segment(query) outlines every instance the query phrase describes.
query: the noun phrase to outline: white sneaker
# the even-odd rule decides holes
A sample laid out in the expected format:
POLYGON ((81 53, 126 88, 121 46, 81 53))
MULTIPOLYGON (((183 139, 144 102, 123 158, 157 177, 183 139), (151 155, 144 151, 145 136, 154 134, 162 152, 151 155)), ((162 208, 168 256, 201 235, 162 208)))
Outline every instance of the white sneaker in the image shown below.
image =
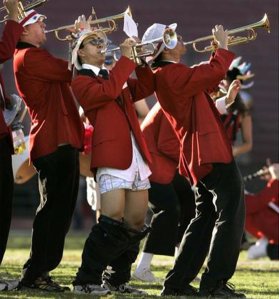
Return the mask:
POLYGON ((79 294, 83 294, 100 295, 105 295, 110 294, 110 290, 105 287, 106 286, 100 285, 90 284, 87 284, 83 285, 75 285, 73 289, 73 292, 79 294))
POLYGON ((19 281, 17 280, 0 280, 0 291, 9 291, 13 290, 17 288, 19 284, 19 281))
POLYGON ((268 240, 265 238, 260 238, 255 244, 255 245, 250 246, 250 247, 247 252, 247 255, 248 259, 258 259, 258 258, 267 256, 267 250, 268 240))
POLYGON ((150 269, 139 269, 137 268, 132 275, 134 279, 135 279, 147 282, 158 282, 159 280, 159 279, 155 277, 153 273, 152 273, 150 269))

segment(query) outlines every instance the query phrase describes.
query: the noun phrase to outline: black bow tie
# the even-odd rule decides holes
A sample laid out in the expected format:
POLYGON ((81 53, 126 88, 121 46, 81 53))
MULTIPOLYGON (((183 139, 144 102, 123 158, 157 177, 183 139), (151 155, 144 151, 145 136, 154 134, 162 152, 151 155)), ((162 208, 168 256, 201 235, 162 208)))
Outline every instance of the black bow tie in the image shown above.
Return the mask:
POLYGON ((100 69, 99 74, 98 75, 104 79, 106 80, 109 79, 109 72, 105 69, 100 69))

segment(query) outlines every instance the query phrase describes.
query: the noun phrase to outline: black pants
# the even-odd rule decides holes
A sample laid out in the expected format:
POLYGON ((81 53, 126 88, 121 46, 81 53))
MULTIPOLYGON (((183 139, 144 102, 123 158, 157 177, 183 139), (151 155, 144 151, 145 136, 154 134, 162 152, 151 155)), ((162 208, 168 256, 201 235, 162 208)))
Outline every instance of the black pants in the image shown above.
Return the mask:
POLYGON ((240 244, 243 232, 245 212, 243 194, 243 182, 237 166, 234 161, 229 164, 214 164, 212 172, 199 182, 197 186, 196 199, 196 216, 187 229, 183 238, 179 255, 172 270, 167 275, 165 282, 165 287, 176 290, 182 290, 195 278, 202 266, 208 254, 208 260, 206 268, 201 280, 200 289, 214 288, 219 281, 228 281, 234 273, 239 255, 240 244))
POLYGON ((128 249, 130 240, 129 231, 125 228, 124 222, 118 221, 103 215, 101 215, 97 224, 93 226, 84 246, 82 256, 82 263, 73 282, 73 285, 95 284, 100 285, 102 282, 102 276, 103 272, 109 264, 112 261, 117 258, 128 249))
POLYGON ((10 227, 11 221, 12 207, 13 193, 14 183, 12 166, 11 151, 11 147, 8 141, 8 137, 0 138, 0 263, 1 265, 6 248, 10 227))
POLYGON ((117 287, 128 282, 131 277, 131 271, 132 265, 135 261, 139 252, 140 242, 148 233, 150 231, 150 227, 144 225, 143 230, 139 231, 134 230, 130 231, 129 243, 127 249, 119 256, 112 260, 109 264, 113 270, 112 274, 110 271, 104 271, 103 276, 103 280, 106 281, 113 286, 117 287))
POLYGON ((173 256, 175 251, 176 244, 180 242, 186 228, 194 216, 195 212, 194 194, 189 184, 186 179, 177 173, 173 180, 170 184, 160 184, 151 182, 151 187, 149 190, 149 198, 150 206, 154 214, 151 221, 151 225, 152 229, 146 240, 143 248, 143 252, 151 253, 160 255, 173 256), (162 238, 162 233, 164 234, 164 238, 162 238))
POLYGON ((123 221, 118 221, 103 215, 101 215, 97 224, 93 226, 91 231, 85 243, 82 255, 82 263, 73 282, 73 285, 95 284, 100 285, 103 278, 115 286, 119 285, 126 282, 130 279, 130 272, 132 263, 135 261, 138 253, 140 241, 146 236, 149 231, 149 227, 145 226, 140 231, 132 229, 123 221), (112 266, 113 270, 116 271, 114 275, 106 275, 109 273, 103 273, 108 265, 112 266))
POLYGON ((271 260, 279 260, 279 244, 270 244, 270 242, 267 246, 267 255, 270 259, 271 260))
POLYGON ((24 266, 24 273, 23 282, 31 283, 39 276, 56 268, 62 259, 65 237, 69 229, 77 197, 79 180, 79 160, 78 151, 69 145, 59 146, 56 151, 49 155, 39 158, 33 163, 38 173, 39 177, 40 204, 37 210, 33 225, 32 241, 30 258, 24 266))
POLYGON ((190 222, 195 216, 195 194, 191 187, 190 183, 189 183, 185 177, 181 175, 177 172, 172 182, 180 203, 180 215, 179 220, 178 235, 177 244, 180 243, 187 228, 190 223, 190 222))
POLYGON ((160 184, 151 182, 151 187, 149 190, 149 201, 153 214, 151 222, 152 231, 149 234, 146 240, 143 248, 143 252, 151 253, 155 254, 173 256, 178 235, 178 227, 180 212, 180 204, 174 188, 172 183, 168 184, 160 184), (162 233, 164 234, 164 238, 162 238, 162 233))

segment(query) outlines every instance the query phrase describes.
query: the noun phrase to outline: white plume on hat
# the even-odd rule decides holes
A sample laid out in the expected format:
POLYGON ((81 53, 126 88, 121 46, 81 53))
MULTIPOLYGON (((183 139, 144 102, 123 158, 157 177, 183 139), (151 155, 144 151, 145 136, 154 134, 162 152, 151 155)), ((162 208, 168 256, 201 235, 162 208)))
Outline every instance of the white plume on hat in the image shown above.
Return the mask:
MULTIPOLYGON (((170 28, 174 31, 176 30, 177 24, 175 23, 169 25, 169 26, 162 24, 158 23, 154 23, 154 24, 147 28, 147 29, 143 35, 142 39, 142 43, 146 43, 156 41, 156 40, 159 41, 159 39, 163 37, 164 32, 166 28, 170 28)), ((165 46, 163 43, 159 44, 160 45, 159 47, 155 54, 153 55, 152 60, 154 60, 163 50, 165 46)))
POLYGON ((20 22, 20 24, 24 27, 28 25, 34 24, 35 23, 41 19, 39 18, 46 19, 47 17, 45 15, 39 14, 34 10, 33 9, 28 11, 27 11, 25 16, 20 22))
POLYGON ((247 89, 253 86, 254 85, 254 81, 244 84, 243 81, 249 80, 255 76, 251 71, 250 69, 251 67, 251 63, 243 62, 241 64, 241 61, 242 57, 240 56, 233 60, 229 68, 230 72, 231 71, 235 68, 239 70, 240 74, 241 75, 237 75, 236 79, 242 80, 241 89, 247 89))

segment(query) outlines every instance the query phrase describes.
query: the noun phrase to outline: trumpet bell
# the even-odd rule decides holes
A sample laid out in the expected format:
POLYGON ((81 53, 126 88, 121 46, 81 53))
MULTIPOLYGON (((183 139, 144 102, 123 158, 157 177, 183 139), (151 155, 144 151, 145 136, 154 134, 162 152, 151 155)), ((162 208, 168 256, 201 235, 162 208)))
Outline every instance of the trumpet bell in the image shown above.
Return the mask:
MULTIPOLYGON (((256 39, 257 38, 257 34, 256 29, 260 28, 264 28, 265 29, 270 33, 270 23, 267 14, 265 13, 263 17, 260 21, 244 26, 229 30, 228 31, 229 40, 228 41, 228 46, 231 46, 240 44, 247 43, 256 39), (234 34, 238 33, 242 32, 240 33, 246 33, 246 36, 234 36, 234 34)), ((195 51, 201 53, 214 50, 214 46, 207 46, 202 49, 198 49, 197 44, 207 41, 211 41, 215 40, 213 35, 209 35, 209 36, 202 37, 188 42, 185 42, 184 45, 192 45, 195 51)))
POLYGON ((177 43, 177 35, 175 31, 170 28, 166 28, 163 35, 163 39, 162 40, 165 46, 169 49, 174 49, 176 47, 177 43))

